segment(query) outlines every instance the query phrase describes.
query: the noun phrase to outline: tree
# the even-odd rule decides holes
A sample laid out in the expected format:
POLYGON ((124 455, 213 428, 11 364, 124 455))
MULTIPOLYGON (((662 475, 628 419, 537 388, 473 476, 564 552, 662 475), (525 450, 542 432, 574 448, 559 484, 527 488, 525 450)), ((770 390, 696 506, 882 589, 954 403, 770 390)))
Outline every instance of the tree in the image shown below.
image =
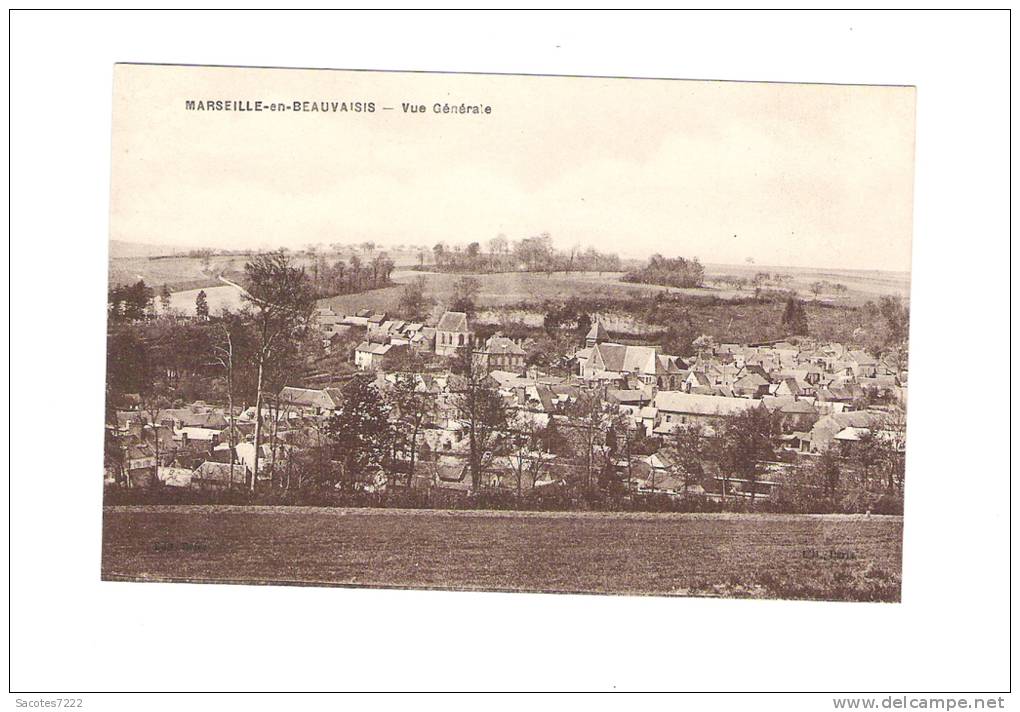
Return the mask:
POLYGON ((509 460, 514 470, 516 485, 516 493, 519 498, 522 494, 522 488, 525 475, 529 477, 533 489, 548 459, 549 433, 537 424, 533 415, 525 411, 518 411, 511 424, 506 444, 509 460))
MULTIPOLYGON (((627 488, 634 481, 633 465, 638 455, 634 446, 637 435, 632 419, 619 410, 606 405, 604 414, 606 431, 601 450, 601 466, 598 471, 598 480, 601 488, 610 495, 620 494, 626 489, 618 470, 618 465, 622 461, 625 467, 627 488)), ((653 469, 651 486, 655 489, 655 474, 653 469)))
POLYGON ((427 316, 434 302, 430 295, 426 292, 427 282, 425 276, 418 276, 404 286, 398 304, 399 311, 404 318, 414 321, 423 321, 427 316))
POLYGON ((233 485, 236 460, 237 432, 234 400, 236 380, 235 372, 247 353, 250 345, 245 322, 246 315, 224 310, 218 324, 219 329, 218 340, 212 345, 215 360, 224 370, 228 403, 228 441, 230 449, 230 484, 233 485))
POLYGON ((454 366, 456 373, 450 376, 451 405, 468 431, 469 443, 469 464, 472 480, 472 488, 477 491, 481 482, 481 476, 501 450, 508 425, 508 415, 506 403, 498 391, 497 384, 474 357, 470 349, 460 349, 454 366))
POLYGON ((701 287, 704 281, 704 269, 700 262, 697 258, 687 259, 682 257, 674 258, 666 258, 659 254, 654 254, 643 268, 630 272, 623 277, 623 281, 641 283, 656 284, 673 287, 682 288, 701 287))
POLYGON ((204 290, 200 290, 196 297, 195 306, 196 316, 201 319, 209 319, 209 307, 206 293, 204 290))
POLYGON ((494 238, 488 241, 488 246, 490 255, 491 269, 495 270, 497 267, 497 260, 508 252, 508 242, 506 236, 501 233, 494 238))
POLYGON ((690 484, 698 482, 704 475, 704 463, 707 458, 706 433, 704 428, 699 423, 677 427, 668 437, 665 449, 671 462, 671 469, 674 475, 683 482, 683 493, 687 495, 690 484))
POLYGON ((871 429, 858 433, 858 439, 851 445, 851 460, 858 470, 863 487, 867 490, 871 482, 879 472, 883 459, 883 444, 871 429))
POLYGON ((810 290, 816 299, 823 292, 825 288, 824 282, 818 281, 811 283, 810 290))
POLYGON ((573 435, 585 466, 585 487, 590 490, 596 480, 597 473, 601 473, 604 457, 613 443, 606 441, 613 415, 597 389, 583 389, 579 392, 577 400, 568 407, 568 415, 573 426, 573 435))
POLYGON ((362 287, 363 274, 362 273, 362 259, 356 254, 352 254, 349 261, 350 269, 350 280, 352 291, 361 291, 362 287))
POLYGON ((838 454, 838 450, 834 447, 828 447, 823 450, 818 458, 813 462, 813 470, 821 484, 825 496, 829 499, 830 503, 834 501, 839 482, 841 471, 841 467, 838 454))
POLYGON ((108 295, 109 313, 112 321, 135 321, 144 319, 149 311, 153 300, 153 290, 145 285, 144 279, 130 285, 120 285, 109 290, 108 295))
POLYGON ((788 297, 782 318, 782 325, 788 329, 791 334, 796 335, 807 335, 809 332, 806 312, 801 301, 792 296, 788 297))
POLYGON ((899 345, 906 341, 909 329, 909 312, 899 296, 882 296, 878 306, 879 312, 886 321, 888 335, 887 344, 899 345))
POLYGON ((159 485, 158 473, 160 465, 160 413, 171 405, 170 395, 164 386, 159 383, 154 383, 140 393, 142 412, 146 415, 150 429, 156 466, 152 484, 153 488, 159 485))
POLYGON ((705 352, 712 352, 717 346, 716 340, 711 335, 703 334, 692 340, 692 346, 699 355, 705 352))
POLYGON ((581 338, 584 338, 590 330, 592 326, 592 322, 591 318, 587 312, 582 312, 577 316, 576 327, 576 331, 581 338))
POLYGON ((326 423, 325 431, 330 442, 334 459, 340 463, 341 469, 338 480, 342 487, 350 492, 363 475, 383 468, 389 452, 392 434, 389 420, 390 406, 382 399, 369 378, 359 376, 352 379, 342 390, 343 397, 339 407, 326 423))
POLYGON ((779 415, 771 413, 763 404, 727 418, 721 430, 719 460, 725 476, 731 474, 747 481, 750 486, 752 504, 754 503, 757 486, 757 481, 765 463, 773 460, 775 456, 775 447, 781 432, 779 415))
POLYGON ((425 428, 433 422, 436 412, 434 396, 421 386, 415 373, 398 373, 393 389, 390 393, 391 413, 396 416, 396 421, 400 426, 399 432, 408 445, 409 465, 407 480, 408 489, 411 487, 414 474, 419 440, 425 428))
POLYGON ((164 283, 160 292, 160 303, 163 313, 169 313, 171 306, 171 293, 167 284, 164 283))
POLYGON ((445 243, 439 242, 432 248, 434 256, 434 263, 437 267, 441 268, 444 264, 447 253, 445 243))
POLYGON ((251 305, 255 339, 254 360, 257 372, 256 399, 255 451, 251 489, 255 489, 259 469, 262 428, 262 413, 264 383, 267 368, 271 367, 283 340, 291 338, 295 330, 307 321, 314 305, 312 289, 304 269, 293 266, 290 259, 284 252, 277 251, 257 255, 245 265, 246 283, 244 298, 251 305))
POLYGON ((451 306, 452 311, 464 312, 470 319, 475 315, 476 307, 476 300, 481 290, 481 282, 475 277, 466 276, 458 279, 453 286, 453 296, 451 306))

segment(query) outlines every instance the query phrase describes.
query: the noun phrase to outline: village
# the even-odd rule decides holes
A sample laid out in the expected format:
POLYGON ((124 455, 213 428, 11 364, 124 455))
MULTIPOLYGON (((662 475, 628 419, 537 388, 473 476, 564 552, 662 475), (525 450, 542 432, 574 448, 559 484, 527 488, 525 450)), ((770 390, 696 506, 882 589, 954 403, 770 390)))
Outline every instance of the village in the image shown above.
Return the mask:
POLYGON ((107 462, 104 481, 109 490, 188 492, 207 497, 228 492, 334 490, 392 506, 458 507, 510 502, 510 506, 573 507, 592 490, 631 506, 692 509, 761 506, 798 509, 871 510, 880 497, 902 496, 907 369, 895 348, 877 356, 859 348, 800 336, 776 342, 740 344, 697 338, 695 356, 663 354, 659 345, 615 341, 598 314, 582 320, 591 327, 577 336, 573 350, 555 355, 560 369, 541 369, 529 357, 532 341, 496 333, 478 337, 467 312, 447 310, 433 323, 407 321, 368 308, 347 314, 319 305, 306 321, 307 335, 326 351, 354 342, 352 372, 321 388, 287 384, 268 394, 259 409, 219 402, 148 403, 142 394, 122 394, 107 425, 107 462))

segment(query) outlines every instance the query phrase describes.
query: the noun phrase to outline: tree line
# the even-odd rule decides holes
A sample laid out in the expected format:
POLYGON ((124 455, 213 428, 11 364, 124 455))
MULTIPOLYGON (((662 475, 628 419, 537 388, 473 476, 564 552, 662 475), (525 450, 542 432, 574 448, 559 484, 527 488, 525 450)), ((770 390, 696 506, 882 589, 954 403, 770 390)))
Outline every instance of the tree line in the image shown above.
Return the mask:
MULTIPOLYGON (((550 233, 542 233, 538 235, 512 241, 502 234, 486 242, 485 250, 480 242, 472 242, 463 247, 459 245, 450 246, 443 242, 437 243, 432 249, 432 266, 436 271, 490 273, 526 271, 531 272, 574 272, 581 271, 609 272, 621 270, 621 260, 616 253, 603 253, 591 247, 584 249, 577 245, 565 250, 555 249, 550 233)), ((419 267, 424 269, 426 253, 422 250, 419 254, 419 267)))
POLYGON ((691 288, 703 286, 705 275, 704 268, 697 258, 688 259, 683 257, 667 258, 655 253, 644 267, 627 273, 622 279, 626 282, 653 284, 679 288, 691 288))

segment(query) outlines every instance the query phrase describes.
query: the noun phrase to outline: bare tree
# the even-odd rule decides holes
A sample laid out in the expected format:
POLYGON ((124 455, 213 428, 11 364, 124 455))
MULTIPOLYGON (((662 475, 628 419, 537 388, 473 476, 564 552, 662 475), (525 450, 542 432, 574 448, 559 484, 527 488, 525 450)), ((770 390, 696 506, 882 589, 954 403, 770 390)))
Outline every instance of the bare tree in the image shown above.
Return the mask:
POLYGON ((291 337, 296 329, 306 322, 314 305, 312 290, 304 270, 293 266, 288 256, 278 251, 256 255, 245 267, 246 275, 246 286, 245 299, 251 304, 253 316, 256 345, 254 359, 257 372, 255 414, 255 449, 251 487, 254 492, 258 475, 262 432, 262 410, 265 375, 283 341, 291 337))
POLYGON ((426 390, 413 373, 399 373, 396 378, 396 382, 390 394, 392 405, 391 414, 396 416, 397 422, 402 426, 401 431, 409 449, 409 468, 406 485, 410 488, 414 477, 418 444, 425 428, 434 420, 436 411, 434 396, 426 390))
POLYGON ((147 416, 152 435, 153 448, 155 463, 154 479, 151 483, 153 487, 159 485, 158 476, 160 464, 160 413, 171 405, 169 396, 162 384, 157 384, 143 390, 140 394, 142 412, 147 416))
POLYGON ((596 389, 586 389, 580 391, 577 401, 570 406, 568 413, 578 447, 581 452, 585 467, 585 485, 589 490, 595 481, 597 467, 600 463, 600 456, 604 456, 611 444, 606 441, 612 416, 600 392, 596 389))
POLYGON ((214 358, 224 370, 225 374, 228 405, 228 439, 230 450, 230 486, 234 481, 234 469, 236 462, 236 439, 237 433, 234 400, 234 371, 239 351, 240 332, 244 329, 242 318, 238 315, 225 311, 219 324, 221 330, 219 342, 213 345, 214 358))
POLYGON ((530 478, 532 488, 534 488, 542 471, 543 467, 547 462, 547 455, 541 429, 531 415, 520 410, 511 421, 506 443, 508 458, 514 470, 517 496, 521 497, 525 474, 530 478))
POLYGON ((508 421, 507 407, 494 382, 473 355, 470 349, 462 349, 456 359, 456 373, 450 376, 451 404, 457 415, 468 431, 469 443, 469 464, 472 480, 472 488, 477 490, 481 482, 481 476, 504 445, 508 421))
POLYGON ((688 494, 690 484, 698 481, 704 474, 704 463, 707 458, 706 433, 703 426, 699 424, 693 424, 676 428, 670 435, 666 445, 666 451, 671 462, 671 471, 682 481, 684 495, 688 494))

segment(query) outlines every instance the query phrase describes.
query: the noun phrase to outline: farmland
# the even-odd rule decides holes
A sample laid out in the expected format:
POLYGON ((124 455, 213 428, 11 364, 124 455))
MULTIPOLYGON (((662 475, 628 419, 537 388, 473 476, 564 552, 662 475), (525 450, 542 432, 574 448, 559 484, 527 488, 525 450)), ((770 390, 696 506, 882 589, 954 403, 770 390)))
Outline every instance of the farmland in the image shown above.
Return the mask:
MULTIPOLYGON (((498 274, 471 274, 482 286, 477 302, 480 307, 497 307, 521 302, 548 299, 560 302, 570 297, 589 298, 617 298, 642 295, 662 291, 700 296, 713 296, 725 299, 746 298, 753 294, 753 290, 722 289, 710 286, 702 288, 680 289, 621 281, 624 272, 558 272, 552 273, 515 272, 498 274)), ((836 304, 857 305, 885 294, 907 297, 909 293, 909 276, 897 273, 819 270, 783 268, 791 277, 790 287, 807 296, 811 281, 824 280, 845 284, 849 290, 846 294, 829 298, 836 304)), ((344 295, 326 300, 329 305, 342 312, 359 308, 392 309, 399 299, 400 285, 368 294, 344 295)), ((450 302, 454 285, 464 274, 397 270, 392 277, 397 284, 405 283, 417 276, 425 276, 428 291, 439 304, 450 302)), ((709 278, 716 275, 753 276, 754 270, 741 267, 712 265, 707 268, 709 278)))
POLYGON ((218 506, 137 506, 104 508, 102 576, 107 580, 198 581, 241 583, 267 582, 370 587, 400 587, 483 590, 899 601, 903 518, 826 515, 515 513, 506 512, 218 506))

